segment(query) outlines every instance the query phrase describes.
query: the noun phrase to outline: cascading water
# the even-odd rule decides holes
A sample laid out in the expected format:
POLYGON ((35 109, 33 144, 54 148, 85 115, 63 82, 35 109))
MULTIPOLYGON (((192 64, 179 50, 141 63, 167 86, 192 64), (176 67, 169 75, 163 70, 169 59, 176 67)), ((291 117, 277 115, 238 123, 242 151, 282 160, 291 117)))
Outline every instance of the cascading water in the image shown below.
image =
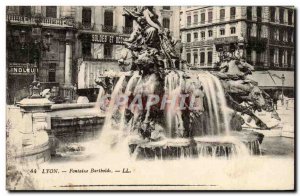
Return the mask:
MULTIPOLYGON (((153 117, 150 117, 151 109, 140 108, 138 103, 130 105, 135 101, 131 100, 126 104, 117 105, 118 99, 123 96, 134 96, 147 97, 154 94, 158 85, 157 76, 153 74, 146 77, 141 76, 138 72, 134 72, 127 82, 125 75, 121 75, 112 93, 102 134, 99 142, 105 143, 111 147, 117 148, 125 154, 128 153, 128 148, 129 136, 135 136, 140 144, 134 145, 132 152, 134 157, 154 158, 154 159, 193 157, 211 156, 214 157, 232 157, 242 154, 249 154, 245 144, 230 135, 229 118, 224 91, 222 86, 218 78, 208 72, 202 72, 198 74, 196 78, 187 79, 183 77, 184 72, 178 71, 171 71, 166 74, 164 81, 164 93, 169 101, 166 105, 163 112, 165 113, 164 139, 159 141, 143 140, 139 135, 139 130, 148 125, 153 117), (197 98, 196 102, 205 108, 200 108, 199 115, 203 115, 204 119, 199 123, 207 123, 206 130, 198 134, 192 134, 188 138, 184 138, 185 124, 184 114, 178 109, 182 93, 188 91, 197 98), (196 90, 201 86, 203 89, 204 98, 199 97, 196 90), (126 111, 129 110, 132 114, 131 118, 126 120, 126 111), (173 104, 170 100, 174 100, 173 104), (200 104, 201 100, 204 103, 200 104)), ((252 153, 260 146, 257 141, 247 144, 252 153)), ((199 121, 196 117, 193 121, 199 121)), ((198 127, 192 127, 194 130, 198 127)))
POLYGON ((184 128, 183 125, 182 116, 181 112, 178 108, 178 102, 180 101, 180 97, 182 90, 183 81, 182 72, 176 71, 172 71, 167 75, 166 76, 164 84, 165 94, 166 96, 167 94, 167 101, 168 99, 171 103, 167 104, 165 110, 166 119, 167 127, 168 131, 167 136, 172 137, 177 137, 181 135, 182 137, 184 128))
POLYGON ((205 97, 207 102, 206 105, 208 106, 209 118, 209 127, 208 134, 211 135, 218 135, 222 134, 229 135, 230 130, 229 126, 226 101, 224 91, 222 86, 218 78, 208 72, 204 72, 199 74, 197 78, 204 90, 205 97))
POLYGON ((101 104, 101 100, 105 92, 104 93, 104 89, 101 85, 99 88, 99 92, 98 93, 96 102, 94 107, 96 111, 100 111, 101 104))

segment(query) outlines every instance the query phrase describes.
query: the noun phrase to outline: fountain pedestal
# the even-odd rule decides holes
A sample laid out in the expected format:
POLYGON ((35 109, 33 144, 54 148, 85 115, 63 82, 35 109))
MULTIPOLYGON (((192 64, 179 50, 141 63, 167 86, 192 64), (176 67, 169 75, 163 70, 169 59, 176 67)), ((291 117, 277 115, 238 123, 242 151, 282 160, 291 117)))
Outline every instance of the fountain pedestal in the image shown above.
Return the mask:
POLYGON ((18 122, 23 125, 18 130, 14 131, 13 137, 19 140, 18 146, 14 146, 15 150, 14 157, 18 160, 22 162, 33 162, 40 163, 48 161, 50 159, 49 142, 49 138, 46 130, 52 128, 50 127, 51 121, 50 116, 46 113, 51 110, 52 102, 45 98, 40 98, 27 98, 22 100, 19 103, 20 110, 22 114, 22 119, 18 122))
POLYGON ((230 136, 210 136, 196 137, 192 139, 186 138, 166 139, 159 141, 147 141, 136 138, 133 138, 129 143, 130 152, 134 155, 136 159, 159 159, 163 160, 168 159, 193 158, 208 157, 236 157, 244 154, 255 155, 261 155, 260 145, 262 142, 264 135, 253 131, 243 131, 241 132, 232 132, 230 136))

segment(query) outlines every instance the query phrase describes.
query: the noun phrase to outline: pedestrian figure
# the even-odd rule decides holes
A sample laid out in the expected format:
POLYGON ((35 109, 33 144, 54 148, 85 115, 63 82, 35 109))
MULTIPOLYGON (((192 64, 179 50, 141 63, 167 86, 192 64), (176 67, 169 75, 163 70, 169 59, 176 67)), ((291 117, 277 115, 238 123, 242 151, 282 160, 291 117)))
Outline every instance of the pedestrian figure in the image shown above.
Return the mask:
POLYGON ((273 109, 277 110, 277 104, 279 97, 280 96, 279 91, 276 91, 273 96, 273 109))

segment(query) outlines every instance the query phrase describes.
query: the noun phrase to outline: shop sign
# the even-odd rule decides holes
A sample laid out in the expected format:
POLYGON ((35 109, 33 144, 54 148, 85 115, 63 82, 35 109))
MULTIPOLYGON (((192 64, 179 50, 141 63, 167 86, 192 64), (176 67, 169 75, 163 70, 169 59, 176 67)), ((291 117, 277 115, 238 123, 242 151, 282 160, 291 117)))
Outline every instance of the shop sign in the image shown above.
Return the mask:
POLYGON ((99 34, 91 34, 91 42, 96 43, 101 43, 105 44, 106 42, 107 44, 122 45, 124 41, 124 39, 127 37, 123 36, 115 35, 99 34))
POLYGON ((13 75, 34 75, 38 70, 33 64, 25 63, 9 63, 8 70, 8 74, 13 75))
POLYGON ((238 41, 238 37, 237 36, 234 36, 230 37, 225 37, 219 38, 215 38, 214 43, 215 41, 215 44, 231 43, 237 42, 238 41))

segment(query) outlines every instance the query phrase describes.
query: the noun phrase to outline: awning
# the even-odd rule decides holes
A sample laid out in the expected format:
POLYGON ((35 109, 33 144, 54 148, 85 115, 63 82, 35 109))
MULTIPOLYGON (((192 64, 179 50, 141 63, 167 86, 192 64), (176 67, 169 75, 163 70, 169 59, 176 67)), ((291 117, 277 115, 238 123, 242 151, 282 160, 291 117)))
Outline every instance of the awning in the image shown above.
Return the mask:
POLYGON ((97 88, 97 84, 95 82, 96 79, 106 73, 111 75, 114 73, 118 74, 120 72, 120 68, 117 61, 80 61, 78 65, 79 69, 78 74, 78 89, 97 88))
POLYGON ((265 89, 276 89, 284 87, 285 88, 294 88, 294 71, 280 71, 270 70, 268 71, 253 71, 252 74, 247 76, 248 78, 257 82, 258 82, 258 86, 265 89), (282 84, 282 76, 284 76, 284 81, 282 84))

